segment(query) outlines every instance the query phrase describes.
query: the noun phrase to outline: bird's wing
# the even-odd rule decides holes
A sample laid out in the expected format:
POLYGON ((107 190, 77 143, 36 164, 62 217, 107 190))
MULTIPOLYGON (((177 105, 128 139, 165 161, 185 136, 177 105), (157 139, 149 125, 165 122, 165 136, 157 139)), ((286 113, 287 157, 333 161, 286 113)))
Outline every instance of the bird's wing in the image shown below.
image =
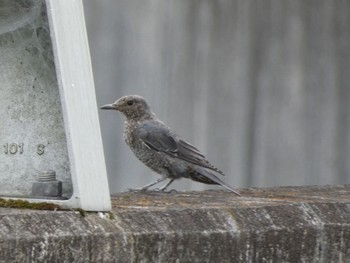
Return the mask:
POLYGON ((171 132, 169 128, 150 122, 142 125, 135 130, 138 137, 150 148, 158 152, 162 152, 174 157, 176 157, 188 162, 210 169, 224 175, 224 173, 219 170, 208 162, 205 157, 197 148, 183 140, 179 139, 176 135, 171 132))

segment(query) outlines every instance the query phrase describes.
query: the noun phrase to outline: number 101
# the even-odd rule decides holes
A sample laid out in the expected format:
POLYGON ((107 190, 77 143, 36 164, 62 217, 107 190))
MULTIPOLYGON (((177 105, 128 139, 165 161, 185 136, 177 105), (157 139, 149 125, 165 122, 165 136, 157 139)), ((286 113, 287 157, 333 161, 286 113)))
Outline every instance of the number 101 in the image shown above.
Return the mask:
POLYGON ((23 152, 23 145, 24 147, 23 143, 18 144, 14 143, 9 144, 7 143, 3 145, 5 154, 15 154, 17 153, 22 154, 23 152))

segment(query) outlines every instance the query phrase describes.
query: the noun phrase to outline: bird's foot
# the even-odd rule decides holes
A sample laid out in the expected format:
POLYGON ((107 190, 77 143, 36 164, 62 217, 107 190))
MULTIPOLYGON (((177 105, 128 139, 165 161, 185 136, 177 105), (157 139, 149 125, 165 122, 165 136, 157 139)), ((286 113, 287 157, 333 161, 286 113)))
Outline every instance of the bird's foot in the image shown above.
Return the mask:
POLYGON ((174 189, 168 190, 160 188, 156 188, 152 191, 166 193, 176 193, 178 192, 174 189))
POLYGON ((135 188, 133 189, 131 188, 126 189, 130 192, 146 192, 147 190, 147 188, 135 188))

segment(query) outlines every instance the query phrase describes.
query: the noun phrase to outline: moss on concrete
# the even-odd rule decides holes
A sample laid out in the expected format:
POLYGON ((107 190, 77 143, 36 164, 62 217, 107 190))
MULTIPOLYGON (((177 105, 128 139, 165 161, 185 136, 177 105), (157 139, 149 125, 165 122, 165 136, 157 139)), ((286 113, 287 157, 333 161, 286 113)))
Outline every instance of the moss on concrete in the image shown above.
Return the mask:
POLYGON ((59 205, 52 203, 42 202, 38 203, 34 202, 30 202, 20 199, 8 199, 0 198, 0 207, 12 208, 25 209, 44 210, 61 210, 61 208, 59 205))

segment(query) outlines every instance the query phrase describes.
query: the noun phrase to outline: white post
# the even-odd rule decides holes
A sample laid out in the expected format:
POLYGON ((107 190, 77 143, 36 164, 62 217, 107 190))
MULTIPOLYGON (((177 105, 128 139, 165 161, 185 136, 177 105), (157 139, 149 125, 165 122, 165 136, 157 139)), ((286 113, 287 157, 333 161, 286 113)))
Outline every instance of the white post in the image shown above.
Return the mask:
POLYGON ((73 196, 68 200, 55 202, 68 207, 80 207, 86 210, 94 211, 106 211, 111 209, 109 190, 99 123, 92 71, 83 9, 82 0, 46 0, 52 43, 54 52, 58 83, 60 90, 66 134, 73 188, 73 196))

